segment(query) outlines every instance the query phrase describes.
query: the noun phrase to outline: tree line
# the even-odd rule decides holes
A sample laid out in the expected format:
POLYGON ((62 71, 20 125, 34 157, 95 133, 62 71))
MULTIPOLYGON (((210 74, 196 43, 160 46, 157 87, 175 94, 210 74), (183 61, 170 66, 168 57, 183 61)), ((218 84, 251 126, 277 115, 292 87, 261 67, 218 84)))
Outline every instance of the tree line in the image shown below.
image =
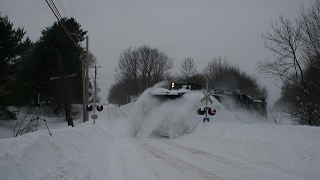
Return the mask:
MULTIPOLYGON (((139 95, 148 88, 153 86, 157 83, 165 80, 171 82, 171 81, 189 83, 194 83, 206 88, 206 83, 208 83, 209 89, 220 89, 239 92, 249 95, 254 98, 268 98, 267 88, 258 83, 258 78, 253 75, 248 75, 237 66, 232 64, 224 57, 217 57, 208 62, 202 72, 198 72, 194 59, 188 57, 183 59, 180 65, 180 70, 179 74, 172 75, 170 71, 173 67, 173 60, 166 55, 162 50, 145 45, 143 45, 137 48, 127 48, 120 56, 117 68, 115 70, 116 83, 112 85, 109 90, 108 99, 109 102, 121 105, 126 104, 139 95)), ((168 88, 169 84, 165 87, 168 88)))
POLYGON ((73 40, 79 45, 77 46, 73 43, 58 22, 54 22, 52 26, 43 28, 41 36, 36 42, 32 42, 29 37, 24 38, 26 31, 22 28, 13 29, 13 24, 8 17, 0 15, 0 101, 0 119, 15 119, 15 114, 7 107, 14 106, 25 106, 34 107, 38 105, 37 93, 40 93, 40 103, 47 106, 51 107, 55 113, 64 113, 69 126, 73 126, 73 122, 71 118, 71 105, 77 103, 82 103, 82 68, 81 63, 84 50, 79 48, 86 35, 87 31, 81 29, 81 25, 72 18, 69 19, 65 18, 61 21, 73 36, 73 40), (56 80, 49 80, 54 77, 56 80), (70 75, 74 76, 67 78, 70 75))
POLYGON ((280 80, 283 84, 281 88, 281 97, 278 101, 277 104, 281 106, 283 110, 289 114, 296 124, 316 126, 320 126, 320 41, 320 1, 316 0, 310 2, 310 7, 301 6, 299 16, 292 20, 282 15, 279 16, 278 20, 271 23, 272 31, 261 35, 264 40, 265 38, 265 45, 275 56, 273 60, 269 59, 258 64, 258 68, 261 72, 276 78, 280 80))

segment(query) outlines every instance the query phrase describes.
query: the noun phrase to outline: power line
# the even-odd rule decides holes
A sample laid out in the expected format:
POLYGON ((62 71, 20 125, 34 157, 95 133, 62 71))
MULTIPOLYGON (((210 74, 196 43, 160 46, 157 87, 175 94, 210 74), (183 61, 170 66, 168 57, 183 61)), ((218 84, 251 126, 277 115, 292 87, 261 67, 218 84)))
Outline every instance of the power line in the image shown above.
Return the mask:
MULTIPOLYGON (((62 20, 63 18, 60 13, 57 7, 53 1, 54 0, 50 0, 51 4, 55 11, 58 17, 58 20, 61 25, 66 30, 67 34, 70 32, 64 21, 62 20)), ((67 17, 67 14, 61 1, 58 0, 58 2, 61 8, 64 12, 67 17)), ((69 38, 72 38, 73 42, 75 40, 71 37, 69 38)))
POLYGON ((73 5, 71 1, 71 0, 70 1, 71 6, 74 16, 75 20, 76 18, 75 11, 74 10, 73 5))
POLYGON ((62 19, 61 15, 54 2, 52 1, 54 0, 50 0, 51 4, 54 9, 56 14, 57 14, 58 18, 58 20, 61 20, 62 19))
MULTIPOLYGON (((58 9, 54 3, 53 0, 51 0, 52 4, 54 7, 54 8, 56 11, 58 15, 58 17, 59 17, 61 22, 64 26, 68 32, 70 32, 66 25, 64 21, 62 21, 63 18, 60 13, 58 9)), ((61 8, 65 15, 65 17, 69 17, 68 16, 64 7, 61 1, 62 0, 57 0, 61 8)))
POLYGON ((48 1, 48 0, 46 0, 47 3, 49 7, 50 8, 57 19, 59 24, 60 24, 66 33, 72 41, 77 48, 78 48, 80 52, 84 53, 83 50, 74 40, 71 36, 70 32, 69 32, 64 23, 61 19, 62 19, 61 15, 54 2, 52 1, 54 0, 49 0, 50 1, 50 5, 48 1))
POLYGON ((61 8, 65 15, 65 17, 68 17, 67 13, 64 7, 62 2, 60 1, 62 0, 58 0, 58 2, 61 8))

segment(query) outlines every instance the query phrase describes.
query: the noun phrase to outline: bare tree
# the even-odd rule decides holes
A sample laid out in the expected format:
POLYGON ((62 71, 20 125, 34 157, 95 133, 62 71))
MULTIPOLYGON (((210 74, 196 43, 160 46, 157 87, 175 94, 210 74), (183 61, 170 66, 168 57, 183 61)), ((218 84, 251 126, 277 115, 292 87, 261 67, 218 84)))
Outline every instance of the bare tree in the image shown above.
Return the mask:
POLYGON ((127 83, 129 83, 128 86, 132 87, 128 89, 130 91, 127 93, 132 94, 138 94, 138 57, 137 52, 136 52, 130 47, 126 49, 120 56, 118 64, 118 68, 115 69, 116 75, 116 79, 117 83, 124 82, 122 81, 128 80, 127 83))
POLYGON ((206 75, 206 78, 210 80, 210 79, 214 79, 219 76, 219 75, 223 73, 228 69, 232 67, 232 65, 227 61, 226 57, 223 57, 219 56, 212 59, 205 67, 204 71, 206 75))
POLYGON ((267 32, 266 34, 262 34, 262 38, 266 40, 265 43, 265 47, 271 51, 276 57, 275 61, 270 61, 269 59, 265 62, 259 62, 258 70, 262 72, 272 76, 278 78, 284 82, 285 80, 297 81, 302 73, 303 74, 303 60, 301 52, 302 38, 302 27, 300 23, 296 19, 293 23, 291 20, 284 18, 282 15, 278 17, 280 22, 276 21, 270 24, 274 33, 267 32))
POLYGON ((244 72, 241 71, 239 67, 230 63, 226 58, 219 57, 215 58, 207 64, 203 72, 204 75, 208 81, 210 88, 227 90, 236 92, 239 91, 244 94, 250 95, 251 97, 259 99, 262 98, 266 99, 268 97, 268 93, 265 87, 261 86, 258 82, 258 78, 252 75, 248 75, 244 72))
POLYGON ((306 81, 305 83, 309 86, 307 91, 310 97, 309 102, 312 115, 312 119, 309 119, 309 124, 312 123, 313 125, 320 126, 320 113, 319 115, 320 109, 320 36, 319 38, 320 30, 320 1, 316 0, 310 2, 310 8, 306 8, 303 6, 301 6, 300 21, 301 21, 304 34, 303 39, 303 49, 304 57, 306 58, 307 62, 305 70, 305 77, 306 81))
POLYGON ((138 77, 140 81, 138 83, 140 86, 140 93, 146 89, 147 88, 152 86, 158 82, 163 80, 168 73, 168 71, 172 68, 173 64, 172 59, 167 56, 164 52, 159 50, 155 48, 152 48, 146 45, 144 45, 134 50, 133 54, 135 55, 137 62, 137 70, 138 77))
POLYGON ((265 39, 265 47, 271 51, 275 56, 275 61, 267 60, 268 61, 258 63, 258 70, 262 73, 275 77, 281 80, 284 84, 281 91, 287 95, 285 95, 287 103, 286 108, 286 112, 290 114, 294 118, 298 119, 300 124, 305 124, 314 125, 314 115, 313 117, 311 98, 309 92, 309 84, 305 72, 305 68, 307 64, 308 60, 305 55, 303 44, 305 39, 304 36, 304 29, 307 25, 298 19, 293 21, 281 15, 279 16, 279 20, 271 23, 272 33, 268 32, 266 34, 262 34, 262 38, 265 39))
POLYGON ((30 119, 29 119, 31 112, 32 114, 32 109, 30 108, 26 108, 26 112, 22 112, 22 109, 18 107, 14 107, 16 108, 15 112, 17 119, 15 120, 7 121, 5 122, 5 126, 6 126, 13 130, 12 131, 14 136, 15 137, 34 131, 36 128, 37 124, 32 124, 30 119))
POLYGON ((95 55, 91 52, 89 52, 89 65, 91 66, 97 64, 97 60, 98 61, 95 55))
MULTIPOLYGON (((115 70, 117 83, 121 83, 121 85, 124 81, 127 86, 126 91, 128 96, 135 95, 135 96, 143 92, 146 88, 150 87, 163 80, 168 76, 170 68, 171 70, 173 66, 172 59, 167 56, 164 52, 159 50, 155 48, 152 48, 146 45, 142 46, 134 49, 130 47, 125 50, 120 56, 118 66, 115 70)), ((111 92, 115 92, 114 90, 111 92)))
MULTIPOLYGON (((311 8, 307 9, 303 6, 301 6, 301 13, 300 18, 303 25, 304 36, 303 37, 303 52, 308 61, 307 68, 308 68, 313 71, 308 73, 310 73, 314 75, 313 80, 314 78, 315 82, 320 82, 316 80, 319 76, 318 76, 317 72, 319 72, 320 68, 320 36, 319 38, 320 30, 320 1, 312 1, 314 2, 310 4, 311 8)), ((319 84, 320 83, 312 83, 313 88, 320 89, 319 84)))
POLYGON ((224 58, 220 56, 212 59, 205 67, 203 71, 203 73, 206 79, 209 83, 209 87, 217 87, 217 81, 219 81, 219 78, 229 70, 233 68, 233 66, 227 60, 225 56, 224 58))
POLYGON ((196 74, 197 72, 197 66, 195 64, 193 59, 189 57, 185 58, 184 58, 180 65, 180 71, 182 75, 182 78, 187 78, 192 76, 196 74))

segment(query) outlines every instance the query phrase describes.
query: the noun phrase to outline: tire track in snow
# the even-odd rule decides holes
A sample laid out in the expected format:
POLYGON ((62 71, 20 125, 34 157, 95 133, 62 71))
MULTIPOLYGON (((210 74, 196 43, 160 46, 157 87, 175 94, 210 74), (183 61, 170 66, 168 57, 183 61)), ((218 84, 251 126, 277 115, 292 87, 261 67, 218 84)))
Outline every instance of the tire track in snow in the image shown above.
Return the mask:
MULTIPOLYGON (((173 150, 172 148, 168 147, 169 148, 165 151, 158 147, 154 146, 149 143, 144 142, 144 140, 135 140, 135 146, 140 149, 140 152, 144 154, 145 162, 158 162, 156 163, 148 164, 161 178, 159 179, 173 179, 177 180, 182 179, 180 180, 187 179, 206 179, 217 180, 224 179, 213 172, 196 164, 185 161, 185 158, 180 158, 176 156, 170 155, 169 151, 173 150)), ((159 140, 151 139, 158 142, 159 140)))
POLYGON ((106 109, 106 113, 109 121, 111 125, 115 122, 120 119, 124 119, 128 117, 127 116, 126 112, 120 108, 116 107, 107 107, 106 109))
POLYGON ((112 179, 117 180, 125 180, 130 179, 134 180, 147 179, 159 179, 154 177, 154 176, 144 162, 142 161, 141 156, 134 146, 133 145, 130 140, 130 138, 119 137, 115 137, 115 139, 112 146, 111 157, 111 173, 112 179))
MULTIPOLYGON (((152 162, 156 161, 163 165, 180 172, 181 176, 173 179, 247 179, 267 179, 265 180, 274 179, 296 179, 296 176, 271 167, 266 167, 258 163, 252 163, 248 161, 238 161, 225 157, 214 155, 214 153, 202 151, 198 149, 183 146, 169 140, 157 139, 141 139, 139 140, 135 140, 135 146, 140 149, 140 153, 144 152, 144 155, 147 159, 152 158, 152 162)), ((151 168, 157 170, 159 167, 149 164, 151 168)), ((177 174, 171 174, 172 177, 177 174)))

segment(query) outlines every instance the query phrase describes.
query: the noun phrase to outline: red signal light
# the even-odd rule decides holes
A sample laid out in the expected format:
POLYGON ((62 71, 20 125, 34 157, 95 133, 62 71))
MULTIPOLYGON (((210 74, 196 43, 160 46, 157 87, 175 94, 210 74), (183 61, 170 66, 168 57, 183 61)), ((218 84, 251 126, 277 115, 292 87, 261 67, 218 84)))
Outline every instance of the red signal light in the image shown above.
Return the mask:
POLYGON ((211 115, 215 115, 216 114, 216 110, 214 109, 209 108, 208 110, 208 114, 211 115))
POLYGON ((103 110, 103 106, 102 105, 98 105, 96 109, 98 110, 96 111, 102 111, 103 110))

